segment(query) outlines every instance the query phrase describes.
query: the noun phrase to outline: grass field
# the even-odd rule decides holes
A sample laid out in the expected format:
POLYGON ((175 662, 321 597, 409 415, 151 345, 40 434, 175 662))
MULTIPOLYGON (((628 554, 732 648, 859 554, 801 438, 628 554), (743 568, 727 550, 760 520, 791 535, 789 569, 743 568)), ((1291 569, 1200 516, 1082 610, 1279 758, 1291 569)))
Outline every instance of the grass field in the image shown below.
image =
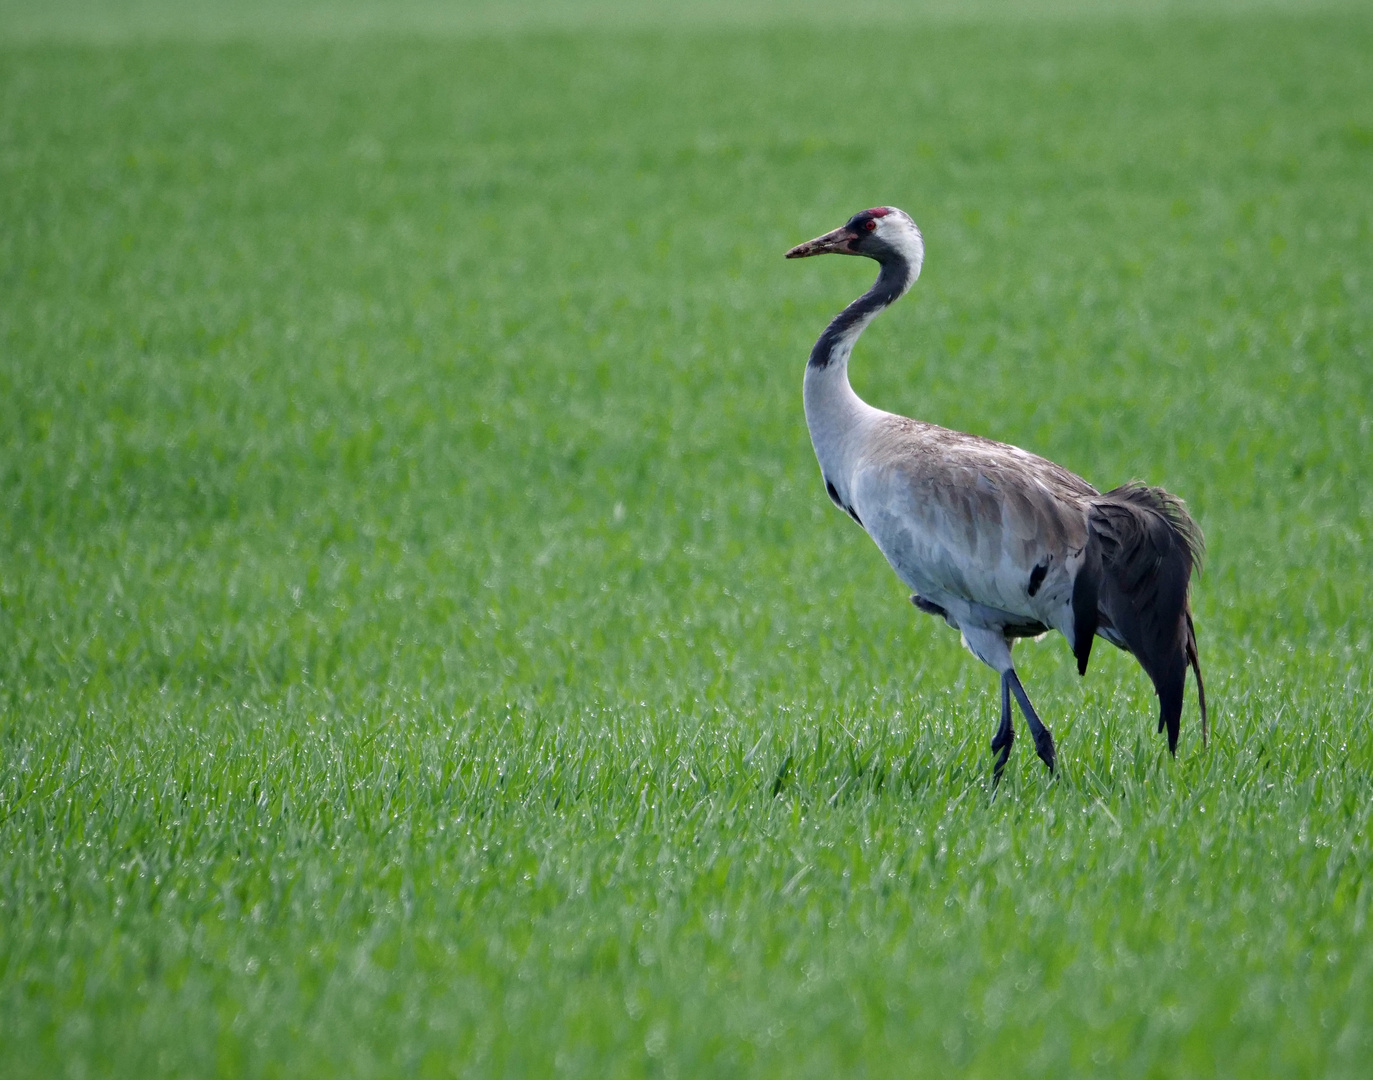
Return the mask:
POLYGON ((160 36, 152 4, 121 34, 7 0, 13 34, 0 30, 0 1076, 1362 1077, 1373 1054, 1373 613, 1373 18, 1355 8, 1117 14, 788 22, 779 15, 619 24, 614 16, 518 25, 399 22, 376 33, 174 24, 160 36), (1182 494, 1208 534, 1209 562, 1194 597, 1214 721, 1205 752, 1190 696, 1178 760, 1168 759, 1148 682, 1131 659, 1100 647, 1083 682, 1060 638, 1020 648, 1021 674, 1059 742, 1061 773, 1050 781, 1022 738, 996 798, 989 787, 997 684, 942 625, 915 612, 873 545, 825 499, 804 426, 799 385, 809 343, 872 274, 860 259, 785 263, 784 249, 880 202, 907 208, 926 231, 925 276, 858 346, 853 380, 873 404, 1028 446, 1107 486, 1138 476, 1182 494))

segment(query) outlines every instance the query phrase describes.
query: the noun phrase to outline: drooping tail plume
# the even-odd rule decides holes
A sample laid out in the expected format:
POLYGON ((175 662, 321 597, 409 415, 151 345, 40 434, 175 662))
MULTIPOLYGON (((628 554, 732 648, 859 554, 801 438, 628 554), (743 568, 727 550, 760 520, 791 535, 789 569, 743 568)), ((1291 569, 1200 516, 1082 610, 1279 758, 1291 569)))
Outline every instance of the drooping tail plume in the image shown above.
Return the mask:
POLYGON ((1204 690, 1188 599, 1189 582, 1194 569, 1200 570, 1204 547, 1203 535, 1182 501, 1164 490, 1133 482, 1092 499, 1088 517, 1090 540, 1100 558, 1098 610, 1101 632, 1134 654, 1152 681, 1160 701, 1159 731, 1168 731, 1170 752, 1176 753, 1187 666, 1191 664, 1197 680, 1204 743, 1208 736, 1204 690))
POLYGON ((1187 634, 1187 652, 1188 660, 1193 670, 1197 685, 1198 699, 1201 720, 1203 748, 1209 744, 1208 718, 1204 684, 1199 662, 1199 658, 1194 627, 1190 610, 1186 610, 1187 634))

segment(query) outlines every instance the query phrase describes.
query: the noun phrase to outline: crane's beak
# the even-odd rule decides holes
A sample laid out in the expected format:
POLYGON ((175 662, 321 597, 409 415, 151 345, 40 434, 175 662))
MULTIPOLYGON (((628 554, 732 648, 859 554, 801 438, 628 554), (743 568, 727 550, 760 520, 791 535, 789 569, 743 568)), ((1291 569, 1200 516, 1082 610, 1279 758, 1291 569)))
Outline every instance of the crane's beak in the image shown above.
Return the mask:
POLYGON ((847 227, 842 227, 814 239, 796 246, 786 252, 786 259, 800 258, 829 253, 854 254, 850 244, 859 238, 858 233, 847 227))

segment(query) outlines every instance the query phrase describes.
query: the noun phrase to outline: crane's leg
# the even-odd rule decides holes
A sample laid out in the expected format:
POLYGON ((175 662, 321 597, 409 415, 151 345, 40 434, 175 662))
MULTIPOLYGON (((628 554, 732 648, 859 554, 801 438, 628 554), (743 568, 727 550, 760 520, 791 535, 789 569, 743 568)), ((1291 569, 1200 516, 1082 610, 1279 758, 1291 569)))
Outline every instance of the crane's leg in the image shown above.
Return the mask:
POLYGON ((1010 696, 1014 693, 1029 723, 1040 755, 1052 770, 1054 757, 1052 738, 1039 720, 1029 702, 1014 670, 1011 654, 1012 642, 1000 627, 974 626, 964 625, 962 631, 964 644, 977 658, 1001 675, 1001 716, 1000 725, 991 745, 992 751, 999 752, 994 767, 994 783, 998 781, 1007 762, 1014 735, 1011 717, 1010 696))
POLYGON ((1008 673, 1003 673, 1000 681, 1001 699, 1000 725, 991 743, 991 748, 995 754, 999 752, 994 765, 994 785, 998 783, 1008 759, 1014 739, 1011 708, 1011 693, 1008 673))
POLYGON ((1037 715, 1014 669, 1010 667, 1002 677, 1008 681, 1010 689, 1014 694, 1018 704, 1030 727, 1038 755, 1052 773, 1054 769, 1056 756, 1052 735, 1037 715))

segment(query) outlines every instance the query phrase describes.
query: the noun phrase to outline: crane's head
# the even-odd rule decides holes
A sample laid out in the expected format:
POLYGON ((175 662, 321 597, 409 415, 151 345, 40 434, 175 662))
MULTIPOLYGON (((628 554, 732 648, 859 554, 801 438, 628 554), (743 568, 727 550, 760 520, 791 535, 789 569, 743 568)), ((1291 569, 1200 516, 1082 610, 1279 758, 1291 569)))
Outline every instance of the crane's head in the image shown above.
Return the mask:
POLYGON ((923 237, 913 220, 902 210, 892 207, 878 207, 858 212, 844 226, 786 251, 786 258, 800 258, 829 253, 867 256, 881 263, 905 262, 918 274, 924 255, 923 237))

